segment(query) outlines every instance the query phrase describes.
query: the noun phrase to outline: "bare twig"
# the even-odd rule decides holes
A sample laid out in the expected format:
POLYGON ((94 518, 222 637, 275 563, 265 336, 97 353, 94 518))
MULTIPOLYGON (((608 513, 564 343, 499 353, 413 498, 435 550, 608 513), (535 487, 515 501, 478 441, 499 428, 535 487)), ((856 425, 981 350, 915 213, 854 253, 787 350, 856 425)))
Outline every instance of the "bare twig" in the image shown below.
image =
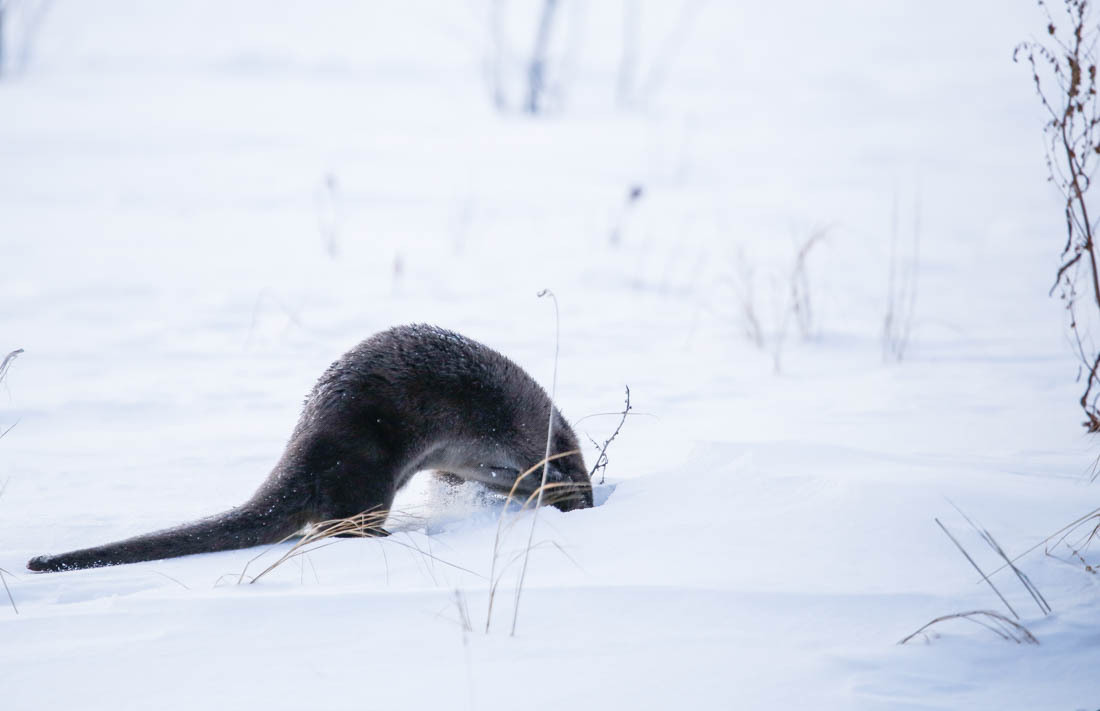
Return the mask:
MULTIPOLYGON (((606 468, 608 461, 606 452, 609 446, 618 435, 631 409, 629 385, 625 386, 625 404, 624 409, 621 413, 621 419, 610 437, 601 445, 597 445, 599 450, 598 456, 589 476, 590 480, 593 480, 597 471, 600 472, 600 484, 604 484, 606 468)), ((592 440, 594 445, 596 440, 592 440)))

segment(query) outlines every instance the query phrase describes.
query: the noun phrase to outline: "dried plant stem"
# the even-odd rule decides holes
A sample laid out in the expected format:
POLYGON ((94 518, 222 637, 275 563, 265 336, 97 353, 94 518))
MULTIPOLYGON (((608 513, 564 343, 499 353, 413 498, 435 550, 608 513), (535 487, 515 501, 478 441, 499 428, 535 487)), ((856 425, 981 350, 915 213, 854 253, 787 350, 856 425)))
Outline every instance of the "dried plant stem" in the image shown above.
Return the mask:
POLYGON ((546 443, 541 480, 526 547, 520 574, 516 589, 511 632, 511 636, 515 635, 523 586, 528 566, 530 552, 538 517, 539 511, 543 503, 543 495, 547 485, 548 472, 553 435, 558 361, 560 348, 560 317, 557 299, 553 292, 548 289, 544 289, 537 294, 539 298, 549 296, 554 306, 555 324, 555 345, 552 381, 546 443))

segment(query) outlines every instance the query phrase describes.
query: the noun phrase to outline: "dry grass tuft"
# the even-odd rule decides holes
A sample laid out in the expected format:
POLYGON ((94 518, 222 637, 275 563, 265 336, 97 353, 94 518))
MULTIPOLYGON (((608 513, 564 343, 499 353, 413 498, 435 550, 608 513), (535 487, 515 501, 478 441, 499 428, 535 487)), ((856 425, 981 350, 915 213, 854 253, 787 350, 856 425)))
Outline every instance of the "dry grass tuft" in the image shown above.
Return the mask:
MULTIPOLYGON (((989 630, 1004 640, 1019 644, 1023 643, 1039 645, 1039 641, 1026 627, 998 612, 989 610, 976 610, 972 611, 950 614, 935 618, 898 642, 902 646, 932 626, 947 620, 956 619, 962 619, 979 625, 989 630)), ((926 642, 930 637, 925 634, 926 642)))
POLYGON ((947 529, 937 517, 933 520, 949 538, 974 568, 978 571, 982 578, 991 588, 1006 607, 1010 611, 1014 618, 1019 619, 1019 616, 999 590, 973 559, 961 544, 947 529))
POLYGON ((1095 540, 1100 539, 1100 509, 1095 509, 1055 534, 1046 541, 1054 541, 1045 547, 1045 554, 1054 558, 1058 558, 1051 550, 1065 544, 1075 562, 1080 563, 1087 572, 1095 574, 1098 568, 1084 557, 1095 540))
POLYGON ((1037 587, 1025 573, 1017 567, 987 529, 980 527, 956 505, 948 500, 955 509, 1014 573, 1021 584, 1030 595, 1043 614, 1047 615, 1052 612, 1052 608, 1037 587))
POLYGON ((1067 546, 1077 561, 1084 565, 1086 572, 1096 573, 1096 566, 1087 562, 1084 555, 1095 540, 1100 539, 1100 508, 1097 508, 1076 519, 1018 555, 990 573, 991 576, 1009 567, 1014 563, 1040 547, 1044 547, 1046 555, 1062 560, 1051 551, 1062 544, 1067 546), (1085 533, 1079 533, 1085 527, 1085 533))
MULTIPOLYGON (((507 518, 507 514, 512 508, 514 503, 519 501, 516 495, 521 482, 536 472, 544 469, 552 461, 576 454, 580 450, 572 450, 545 457, 520 474, 509 491, 499 518, 495 536, 489 578, 490 582, 485 632, 489 633, 496 591, 508 567, 518 559, 514 558, 498 570, 498 562, 501 556, 501 545, 508 532, 520 520, 518 516, 507 518)), ((560 500, 562 487, 572 487, 568 484, 544 483, 523 500, 517 513, 522 513, 535 504, 541 503, 552 504, 560 500)), ((529 546, 521 554, 538 546, 529 546)))
MULTIPOLYGON (((333 544, 336 538, 378 538, 385 542, 411 549, 431 560, 479 577, 484 577, 474 571, 442 559, 412 543, 408 543, 393 539, 382 526, 388 519, 400 517, 409 520, 421 520, 411 514, 382 510, 373 510, 360 513, 351 517, 329 520, 314 524, 291 548, 257 575, 248 579, 249 584, 255 583, 263 577, 286 562, 333 544)), ((246 581, 248 567, 269 551, 265 551, 251 559, 237 577, 238 585, 246 581)), ((280 540, 277 546, 298 536, 297 533, 280 540)))

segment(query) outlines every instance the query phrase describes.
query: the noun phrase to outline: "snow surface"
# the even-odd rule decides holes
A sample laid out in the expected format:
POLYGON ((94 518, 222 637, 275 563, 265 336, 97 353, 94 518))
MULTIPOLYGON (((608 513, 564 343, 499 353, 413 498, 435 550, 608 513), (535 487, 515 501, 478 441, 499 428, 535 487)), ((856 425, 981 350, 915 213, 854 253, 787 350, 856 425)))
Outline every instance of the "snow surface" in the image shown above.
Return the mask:
MULTIPOLYGON (((993 578, 1042 644, 1016 646, 966 622, 943 623, 928 640, 895 644, 934 616, 1002 606, 932 520, 938 516, 987 571, 998 563, 948 501, 958 505, 1016 555, 1097 504, 1087 473, 1097 447, 1079 428, 1078 387, 1058 302, 1046 296, 1062 237, 1057 198, 1044 182, 1040 118, 1025 69, 1010 62, 1012 46, 1043 25, 1031 2, 639 2, 637 93, 627 107, 615 102, 624 5, 564 3, 555 29, 553 113, 537 118, 494 110, 485 70, 492 55, 489 2, 54 2, 25 69, 0 80, 0 350, 25 349, 0 390, 0 425, 19 424, 0 443, 0 562, 19 614, 0 599, 2 708, 539 708, 1092 709, 1100 707, 1100 583, 1082 567, 1034 552, 1020 562, 1055 610, 1045 617, 1009 574, 993 578), (535 293, 551 287, 562 309, 557 401, 581 432, 606 439, 614 416, 628 383, 636 413, 612 446, 603 506, 569 514, 541 511, 515 637, 509 636, 516 565, 506 570, 486 635, 487 582, 500 509, 470 490, 451 497, 418 479, 397 505, 415 514, 389 540, 344 540, 281 566, 254 585, 235 584, 257 549, 61 574, 28 574, 27 558, 118 539, 217 512, 247 499, 280 454, 303 397, 325 366, 358 340, 398 322, 435 322, 497 347, 549 386, 553 367, 554 308, 535 293), (902 363, 883 363, 881 341, 894 222, 904 253, 919 222, 920 270, 913 341, 902 363), (828 233, 808 258, 816 327, 775 347, 795 248, 819 227, 828 233), (742 303, 751 292, 767 343, 760 349, 745 337, 742 303), (632 185, 645 194, 627 208, 632 185)), ((535 3, 508 2, 503 24, 506 90, 514 103, 537 12, 535 3)), ((527 517, 511 528, 499 560, 508 561, 526 540, 527 517)), ((249 573, 287 550, 282 545, 249 566, 249 573)))

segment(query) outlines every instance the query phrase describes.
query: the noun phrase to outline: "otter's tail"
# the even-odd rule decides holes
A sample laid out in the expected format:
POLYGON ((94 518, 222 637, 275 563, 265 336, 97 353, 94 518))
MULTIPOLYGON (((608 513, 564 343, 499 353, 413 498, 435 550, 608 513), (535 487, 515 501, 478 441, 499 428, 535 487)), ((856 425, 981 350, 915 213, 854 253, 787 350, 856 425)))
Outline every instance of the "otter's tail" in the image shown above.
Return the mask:
POLYGON ((296 511, 281 510, 278 506, 264 505, 253 500, 242 506, 220 514, 177 527, 134 537, 105 545, 55 555, 39 556, 28 561, 27 568, 33 571, 61 571, 132 563, 209 552, 238 549, 277 542, 301 529, 306 522, 304 515, 296 511))

